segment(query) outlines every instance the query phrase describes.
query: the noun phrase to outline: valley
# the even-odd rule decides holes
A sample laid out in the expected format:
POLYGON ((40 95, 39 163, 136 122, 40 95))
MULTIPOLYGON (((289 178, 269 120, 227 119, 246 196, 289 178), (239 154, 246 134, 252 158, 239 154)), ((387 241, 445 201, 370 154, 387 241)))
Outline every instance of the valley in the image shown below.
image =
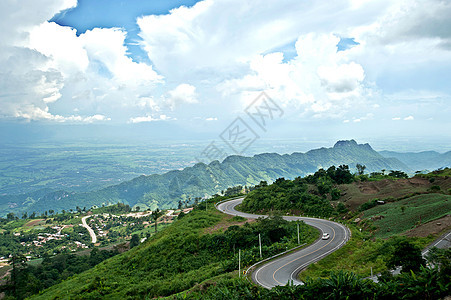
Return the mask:
MULTIPOLYGON (((441 235, 451 230, 450 224, 445 221, 451 211, 449 196, 445 191, 449 184, 448 169, 404 179, 377 175, 365 179, 341 167, 317 171, 311 175, 290 180, 278 179, 272 184, 261 183, 248 192, 238 210, 254 210, 245 203, 262 196, 270 201, 261 203, 264 207, 257 208, 257 212, 270 211, 273 217, 255 220, 253 215, 232 212, 232 216, 220 213, 213 205, 228 198, 217 195, 197 203, 191 213, 177 219, 171 225, 145 240, 139 240, 137 246, 98 265, 33 297, 37 299, 43 299, 71 295, 71 298, 102 297, 140 298, 145 296, 158 297, 165 296, 169 299, 215 299, 223 293, 242 297, 247 289, 255 298, 258 293, 265 296, 289 293, 307 294, 323 283, 321 278, 340 276, 364 285, 375 293, 382 295, 389 291, 381 286, 395 280, 402 280, 408 286, 419 283, 408 278, 406 274, 375 284, 368 283, 361 278, 388 270, 398 246, 406 242, 416 249, 423 249, 441 235), (317 262, 310 264, 293 264, 295 270, 302 271, 298 280, 306 282, 304 286, 278 287, 267 291, 259 289, 237 273, 238 266, 243 271, 258 261, 297 246, 296 222, 287 222, 282 219, 293 220, 287 214, 302 215, 300 243, 304 245, 297 253, 310 252, 320 233, 308 225, 310 219, 304 216, 322 216, 343 223, 352 230, 350 236, 331 252, 322 246, 328 255, 317 262), (426 183, 411 190, 406 187, 425 179, 428 184, 433 176, 433 184, 441 188, 432 188, 426 183), (286 209, 285 199, 301 199, 290 204, 293 208, 286 209), (258 232, 262 235, 262 258, 260 258, 258 232), (335 190, 340 190, 340 196, 332 198, 335 190), (421 222, 417 211, 423 212, 421 222), (392 219, 398 227, 390 225, 392 219), (384 204, 377 203, 381 197, 384 204)), ((90 222, 95 229, 105 221, 100 216, 112 208, 106 206, 97 212, 97 221, 90 222)), ((248 272, 249 276, 265 275, 266 272, 248 272)), ((435 287, 437 293, 446 293, 447 288, 435 287)), ((265 280, 258 277, 249 277, 259 283, 265 280)), ((405 290, 390 291, 400 296, 405 290)), ((358 292, 352 288, 347 293, 358 292)), ((330 241, 318 241, 325 245, 330 241)), ((288 262, 294 260, 287 255, 288 262)), ((429 276, 425 272, 418 276, 429 276)), ((332 233, 331 241, 336 238, 332 233)), ((418 289, 422 293, 421 284, 418 289)))
POLYGON ((339 141, 331 148, 314 149, 304 153, 297 153, 280 155, 275 153, 265 153, 249 157, 232 155, 220 162, 216 160, 208 164, 199 163, 181 170, 175 170, 162 174, 142 175, 131 180, 91 191, 77 192, 59 189, 55 190, 45 189, 27 193, 0 196, 0 215, 5 215, 11 211, 17 215, 45 212, 46 207, 51 207, 56 211, 75 209, 75 206, 90 208, 95 205, 99 206, 113 204, 120 202, 134 207, 138 206, 144 209, 169 209, 175 207, 179 201, 194 203, 195 199, 205 198, 225 190, 229 187, 236 186, 251 186, 256 185, 262 180, 271 182, 281 177, 292 179, 298 176, 305 176, 314 172, 319 168, 326 168, 332 165, 348 164, 354 171, 356 164, 365 164, 367 173, 377 172, 383 169, 388 170, 404 170, 409 173, 414 171, 396 158, 386 158, 375 151, 367 144, 358 144, 353 140, 339 141))

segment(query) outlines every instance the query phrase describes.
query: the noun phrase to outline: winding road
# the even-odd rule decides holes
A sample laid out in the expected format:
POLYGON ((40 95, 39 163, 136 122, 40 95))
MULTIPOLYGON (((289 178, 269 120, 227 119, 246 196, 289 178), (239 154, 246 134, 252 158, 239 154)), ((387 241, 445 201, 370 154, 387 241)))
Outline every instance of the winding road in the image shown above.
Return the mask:
MULTIPOLYGON (((348 228, 342 224, 322 219, 305 217, 285 216, 283 218, 289 221, 303 221, 307 224, 319 229, 321 233, 329 233, 330 238, 326 240, 319 239, 307 247, 286 255, 277 258, 256 268, 252 274, 252 280, 256 283, 264 287, 269 289, 276 286, 285 285, 291 281, 295 284, 303 284, 296 279, 298 273, 309 265, 319 260, 343 246, 350 239, 350 232, 348 228)), ((267 217, 267 215, 258 215, 240 212, 234 208, 244 200, 241 198, 221 203, 217 205, 217 209, 227 214, 232 215, 255 219, 261 217, 267 217)))
POLYGON ((87 224, 86 219, 92 216, 90 215, 89 215, 82 218, 82 226, 86 228, 88 231, 91 237, 91 241, 94 245, 97 241, 97 238, 95 233, 93 229, 87 224))

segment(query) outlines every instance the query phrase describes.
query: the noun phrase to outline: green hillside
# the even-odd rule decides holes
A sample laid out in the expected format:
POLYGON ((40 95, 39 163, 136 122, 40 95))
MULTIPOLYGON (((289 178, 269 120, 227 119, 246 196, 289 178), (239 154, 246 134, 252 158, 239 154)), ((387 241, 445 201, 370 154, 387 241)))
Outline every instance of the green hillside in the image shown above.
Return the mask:
MULTIPOLYGON (((261 205, 280 210, 290 209, 305 212, 311 210, 311 214, 323 214, 349 221, 353 237, 343 248, 309 267, 301 276, 307 283, 302 286, 291 286, 276 288, 269 291, 237 277, 236 271, 238 264, 237 249, 241 249, 241 259, 243 266, 249 266, 258 260, 258 233, 262 233, 263 256, 267 257, 296 245, 296 227, 278 217, 243 224, 244 218, 227 216, 215 210, 206 211, 203 202, 195 210, 177 221, 171 226, 136 248, 107 260, 91 269, 46 290, 31 299, 99 299, 148 299, 165 296, 171 299, 326 299, 332 293, 340 293, 344 298, 357 299, 434 299, 442 297, 450 291, 450 269, 427 269, 418 267, 415 273, 406 272, 397 277, 387 277, 378 283, 362 279, 363 276, 369 276, 371 271, 378 272, 385 271, 400 245, 410 244, 417 253, 437 236, 423 238, 407 238, 398 235, 416 224, 411 222, 418 212, 422 212, 424 222, 435 219, 449 211, 449 195, 433 193, 409 197, 365 210, 352 212, 343 211, 337 206, 335 211, 323 210, 327 206, 304 200, 309 190, 317 201, 321 196, 326 204, 330 206, 328 198, 332 190, 324 186, 324 179, 330 180, 334 185, 354 180, 353 175, 344 167, 320 170, 309 176, 292 180, 279 179, 272 185, 263 184, 249 194, 245 201, 251 210, 262 210, 264 207, 255 207, 255 203, 267 199, 261 205), (399 230, 392 230, 386 235, 387 239, 378 238, 377 232, 382 232, 378 226, 378 220, 372 220, 372 216, 386 213, 384 220, 400 224, 399 230), (356 216, 361 216, 367 221, 355 222, 356 216)), ((311 243, 319 233, 302 223, 301 228, 302 243, 311 243)), ((441 263, 449 263, 451 251, 441 253, 441 263)))
MULTIPOLYGON (((59 298, 72 299, 140 299, 171 295, 189 289, 199 283, 216 276, 231 273, 238 269, 238 249, 241 249, 241 257, 242 267, 251 265, 259 259, 258 240, 258 234, 261 233, 263 258, 268 257, 297 245, 296 224, 287 222, 280 218, 262 219, 240 227, 235 225, 243 223, 243 218, 232 217, 213 210, 206 212, 200 205, 197 209, 173 223, 174 224, 139 246, 105 261, 85 272, 50 288, 40 295, 36 295, 31 299, 55 299, 59 298)), ((301 223, 301 243, 311 243, 318 237, 319 232, 311 227, 301 223)))
POLYGON ((402 200, 377 206, 373 208, 369 209, 364 212, 364 219, 374 220, 373 223, 377 230, 375 236, 385 238, 394 234, 398 234, 417 226, 447 215, 451 212, 451 195, 438 194, 432 193, 407 198, 402 200))
POLYGON ((212 195, 233 186, 240 185, 254 186, 263 180, 271 182, 280 177, 290 179, 312 173, 321 168, 326 168, 332 165, 347 164, 352 170, 357 163, 364 164, 367 172, 378 171, 382 169, 391 170, 408 170, 407 166, 396 159, 390 158, 385 158, 375 151, 367 144, 357 144, 354 140, 349 141, 339 141, 331 148, 322 148, 302 153, 294 153, 290 155, 281 155, 273 153, 259 154, 252 157, 232 156, 227 157, 223 162, 214 161, 207 165, 200 163, 182 170, 173 171, 160 175, 141 176, 126 182, 95 191, 83 193, 72 193, 60 191, 39 195, 28 194, 16 196, 0 196, 0 215, 5 215, 9 212, 20 214, 25 211, 30 212, 41 212, 50 208, 59 211, 63 209, 67 210, 76 206, 85 207, 121 202, 134 206, 153 209, 159 207, 163 209, 176 207, 179 200, 185 200, 212 195))

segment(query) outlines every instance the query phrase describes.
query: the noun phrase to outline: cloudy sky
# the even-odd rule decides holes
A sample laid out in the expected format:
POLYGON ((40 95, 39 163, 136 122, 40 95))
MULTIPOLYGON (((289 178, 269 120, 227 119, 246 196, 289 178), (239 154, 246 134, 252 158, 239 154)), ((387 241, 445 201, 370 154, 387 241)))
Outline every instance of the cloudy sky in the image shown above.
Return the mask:
POLYGON ((116 128, 133 128, 138 125, 170 135, 183 131, 207 137, 218 134, 238 117, 251 124, 244 111, 263 90, 284 113, 274 118, 265 130, 254 128, 259 136, 297 138, 322 137, 328 138, 403 137, 408 136, 450 138, 451 120, 451 2, 434 0, 423 1, 363 0, 318 1, 278 0, 256 1, 230 0, 178 1, 106 0, 1 0, 0 8, 0 122, 9 126, 54 126, 59 129, 66 125, 89 126, 99 124, 116 128))

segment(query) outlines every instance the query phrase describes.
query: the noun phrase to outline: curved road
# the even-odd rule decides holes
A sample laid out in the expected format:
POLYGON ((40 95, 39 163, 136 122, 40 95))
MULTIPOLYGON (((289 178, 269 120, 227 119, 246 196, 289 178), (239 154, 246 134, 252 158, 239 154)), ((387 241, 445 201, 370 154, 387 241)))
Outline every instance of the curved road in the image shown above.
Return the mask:
MULTIPOLYGON (((350 232, 348 228, 341 224, 326 220, 314 218, 289 216, 283 216, 284 220, 295 221, 299 220, 318 229, 323 233, 329 233, 330 237, 328 240, 319 239, 315 242, 307 247, 284 256, 275 259, 258 267, 252 274, 253 281, 262 286, 269 289, 276 286, 285 285, 291 280, 295 284, 303 284, 296 279, 298 273, 310 264, 317 261, 343 246, 350 239, 350 232)), ((256 219, 260 217, 268 217, 265 215, 255 215, 238 211, 234 208, 244 200, 241 198, 222 203, 217 205, 217 209, 227 214, 256 219)))
POLYGON ((87 224, 86 219, 92 216, 90 215, 89 215, 82 218, 82 226, 86 228, 88 231, 91 237, 91 242, 95 244, 97 242, 97 238, 95 233, 93 229, 87 224))

